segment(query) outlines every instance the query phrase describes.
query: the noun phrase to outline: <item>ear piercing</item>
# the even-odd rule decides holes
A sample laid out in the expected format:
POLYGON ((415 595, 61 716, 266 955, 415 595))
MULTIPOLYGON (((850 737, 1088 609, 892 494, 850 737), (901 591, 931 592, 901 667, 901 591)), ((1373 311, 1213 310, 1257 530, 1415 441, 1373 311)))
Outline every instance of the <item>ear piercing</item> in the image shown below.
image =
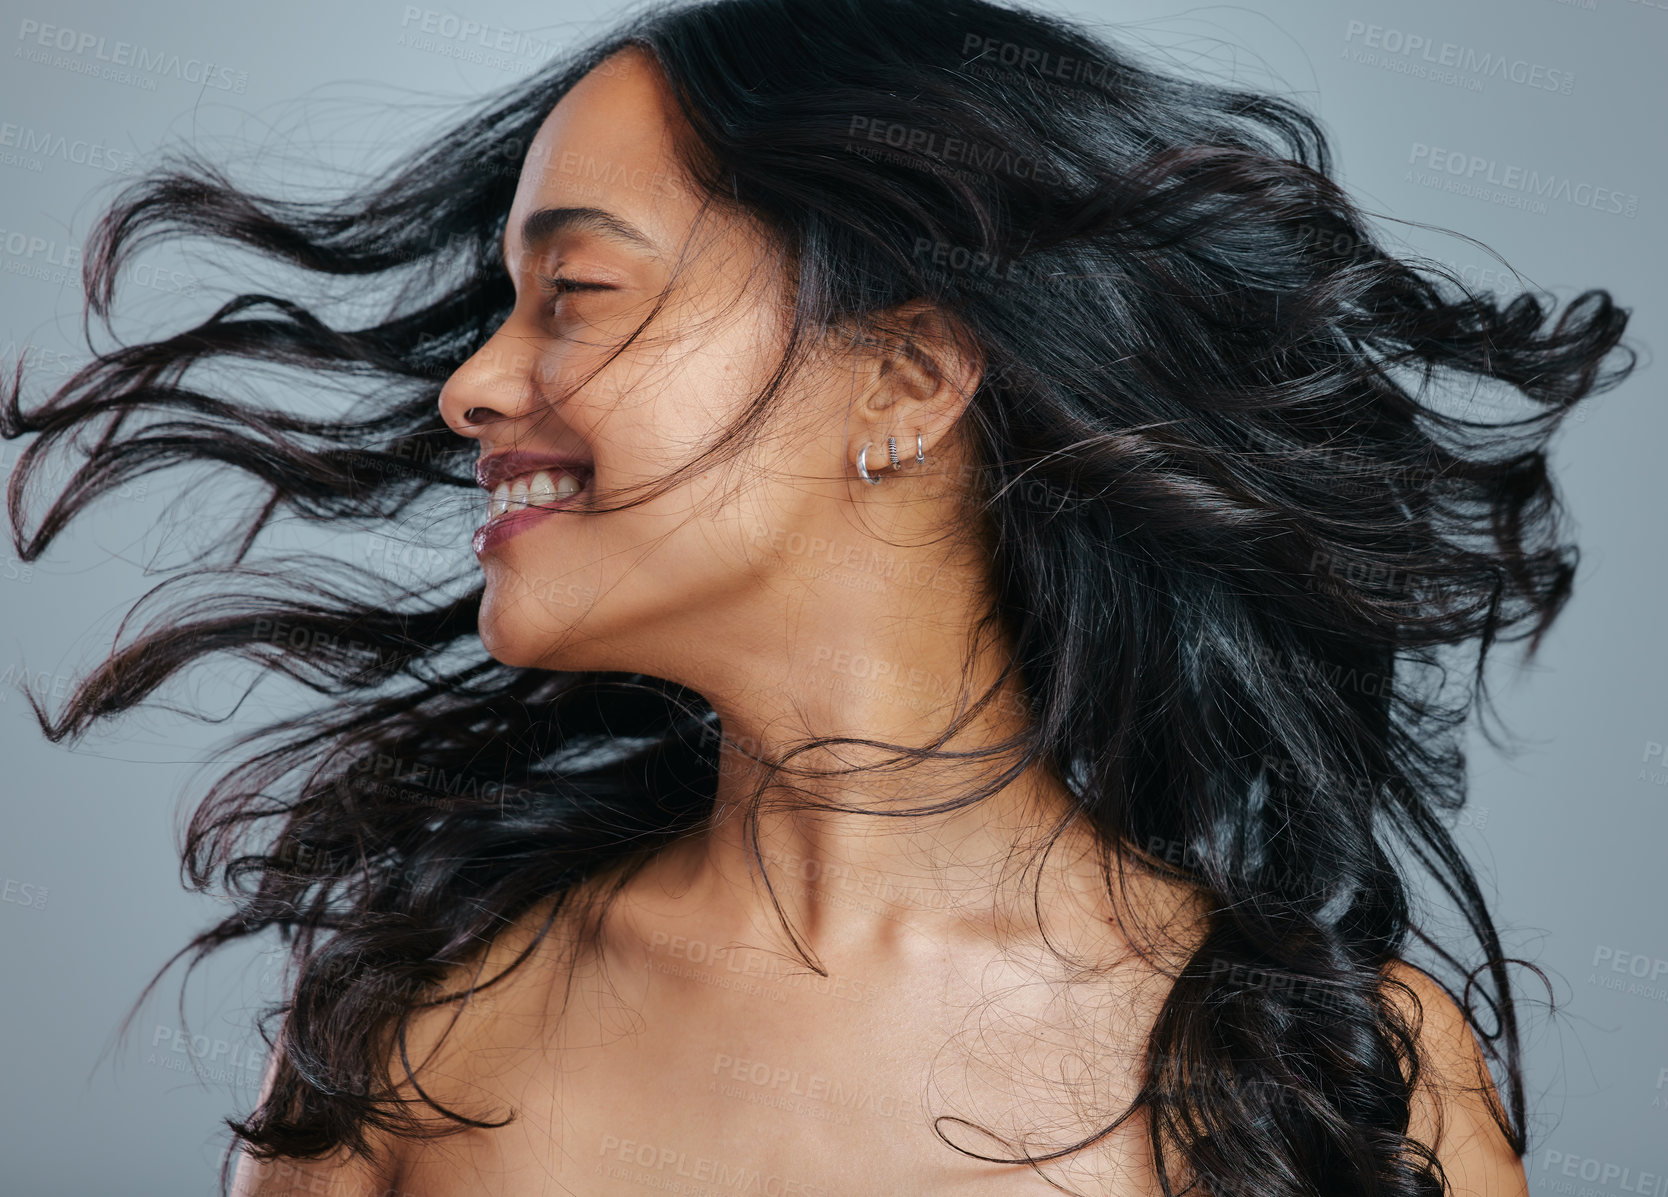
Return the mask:
MULTIPOLYGON (((883 480, 879 477, 871 476, 867 469, 866 458, 868 450, 873 447, 873 441, 865 444, 856 459, 857 470, 861 478, 872 485, 877 485, 883 480)), ((887 450, 891 468, 895 470, 900 464, 896 436, 888 436, 887 441, 887 450)), ((916 437, 917 443, 915 460, 917 464, 925 464, 924 437, 919 432, 916 437)))
POLYGON ((878 477, 871 477, 866 466, 866 455, 873 442, 869 442, 864 445, 857 456, 856 461, 858 472, 861 478, 872 485, 878 485, 883 480, 878 477))

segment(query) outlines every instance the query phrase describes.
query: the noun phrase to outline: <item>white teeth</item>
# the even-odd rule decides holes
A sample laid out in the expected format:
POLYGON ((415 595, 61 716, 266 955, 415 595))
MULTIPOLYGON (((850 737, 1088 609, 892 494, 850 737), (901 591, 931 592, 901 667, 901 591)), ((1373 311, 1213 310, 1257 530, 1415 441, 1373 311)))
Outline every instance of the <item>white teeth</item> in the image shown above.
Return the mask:
POLYGON ((553 501, 559 496, 556 485, 548 472, 540 471, 532 476, 527 495, 528 501, 534 505, 544 505, 553 501))
POLYGON ((489 500, 489 518, 495 518, 514 508, 553 505, 583 490, 583 483, 572 474, 560 473, 553 476, 550 471, 542 471, 501 482, 491 492, 489 500))

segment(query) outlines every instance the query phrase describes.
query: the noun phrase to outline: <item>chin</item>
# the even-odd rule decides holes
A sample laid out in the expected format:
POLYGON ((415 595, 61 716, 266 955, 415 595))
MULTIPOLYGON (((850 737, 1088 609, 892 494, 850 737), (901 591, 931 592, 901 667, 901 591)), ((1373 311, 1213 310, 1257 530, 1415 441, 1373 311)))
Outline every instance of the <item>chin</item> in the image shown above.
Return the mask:
POLYGON ((478 620, 478 635, 488 655, 503 665, 517 668, 582 669, 593 667, 573 660, 572 648, 564 649, 576 622, 587 613, 577 606, 554 609, 526 593, 502 593, 497 585, 489 579, 481 605, 478 620))
POLYGON ((489 582, 481 605, 478 622, 478 633, 483 646, 489 656, 507 666, 525 668, 538 666, 541 654, 536 651, 525 614, 514 600, 507 601, 494 596, 497 588, 489 582))

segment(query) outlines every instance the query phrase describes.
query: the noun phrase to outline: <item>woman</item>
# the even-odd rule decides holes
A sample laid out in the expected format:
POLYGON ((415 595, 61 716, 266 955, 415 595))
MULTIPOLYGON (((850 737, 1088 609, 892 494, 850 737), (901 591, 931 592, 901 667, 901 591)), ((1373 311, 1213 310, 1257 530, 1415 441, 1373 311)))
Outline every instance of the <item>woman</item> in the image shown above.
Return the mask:
POLYGON ((292 960, 262 1099, 237 1132, 236 1193, 924 1193, 1501 1194, 1527 1191, 1516 1007, 1492 919, 1448 826, 1465 793, 1459 739, 1495 641, 1542 635, 1569 595, 1574 563, 1543 450, 1570 406, 1626 376, 1625 314, 1598 290, 1551 314, 1531 295, 1504 303, 1384 250, 1336 183, 1317 123, 1287 101, 1160 74, 1069 23, 974 0, 722 0, 653 12, 499 99, 368 192, 324 207, 255 196, 197 162, 137 183, 102 222, 88 265, 91 308, 106 316, 120 264, 157 235, 211 234, 390 297, 369 325, 327 321, 296 300, 246 294, 179 336, 106 353, 44 402, 8 402, 6 435, 39 434, 10 492, 19 555, 32 560, 90 496, 164 464, 213 459, 261 478, 271 495, 229 542, 233 560, 190 576, 228 583, 122 647, 44 727, 59 738, 134 704, 198 656, 230 651, 302 680, 326 697, 222 778, 194 816, 187 857, 195 885, 225 881, 238 905, 194 950, 279 928, 292 960), (262 536, 281 512, 323 521, 470 519, 481 576, 438 576, 380 592, 343 562, 260 562, 262 536), (220 358, 280 364, 352 389, 359 406, 316 418, 199 388, 191 372, 220 358), (1416 926, 1401 849, 1411 849, 1468 919, 1483 958, 1468 970, 1416 926), (19 501, 41 454, 72 439, 91 448, 81 477, 26 534, 19 501), (1504 382, 1522 395, 1523 418, 1489 423, 1436 401, 1453 380, 1504 382), (1416 938, 1468 978, 1461 1003, 1405 958, 1416 938))

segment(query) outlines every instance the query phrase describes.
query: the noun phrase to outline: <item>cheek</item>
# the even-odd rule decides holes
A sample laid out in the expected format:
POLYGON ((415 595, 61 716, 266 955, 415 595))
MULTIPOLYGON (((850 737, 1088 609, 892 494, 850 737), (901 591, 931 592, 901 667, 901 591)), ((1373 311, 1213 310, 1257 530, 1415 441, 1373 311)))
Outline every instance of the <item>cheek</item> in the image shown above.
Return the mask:
MULTIPOLYGON (((628 489, 645 491, 691 465, 721 443, 745 412, 753 393, 739 358, 708 347, 697 353, 662 352, 654 365, 634 367, 628 376, 611 379, 611 397, 593 422, 594 452, 602 502, 634 502, 640 495, 619 493, 628 489)), ((675 531, 663 521, 684 517, 707 523, 735 506, 737 489, 745 492, 759 468, 753 463, 761 453, 770 457, 780 450, 771 433, 748 430, 735 443, 743 450, 740 459, 726 460, 727 447, 700 462, 697 472, 683 474, 670 490, 624 510, 606 513, 613 543, 631 527, 646 537, 675 531)))
MULTIPOLYGON (((740 420, 776 371, 784 348, 775 310, 741 300, 715 312, 670 306, 641 340, 620 354, 571 399, 572 410, 556 413, 586 438, 592 450, 602 502, 633 502, 637 505, 600 514, 581 534, 565 540, 567 520, 540 531, 548 550, 591 559, 600 616, 626 613, 628 592, 644 603, 649 590, 669 598, 707 591, 755 572, 762 546, 782 529, 799 530, 839 489, 839 435, 846 406, 823 377, 791 379, 771 399, 765 423, 740 434, 738 458, 726 460, 721 453, 663 494, 643 500, 640 494, 709 450, 740 420)), ((702 293, 731 294, 730 288, 715 286, 702 293)))

